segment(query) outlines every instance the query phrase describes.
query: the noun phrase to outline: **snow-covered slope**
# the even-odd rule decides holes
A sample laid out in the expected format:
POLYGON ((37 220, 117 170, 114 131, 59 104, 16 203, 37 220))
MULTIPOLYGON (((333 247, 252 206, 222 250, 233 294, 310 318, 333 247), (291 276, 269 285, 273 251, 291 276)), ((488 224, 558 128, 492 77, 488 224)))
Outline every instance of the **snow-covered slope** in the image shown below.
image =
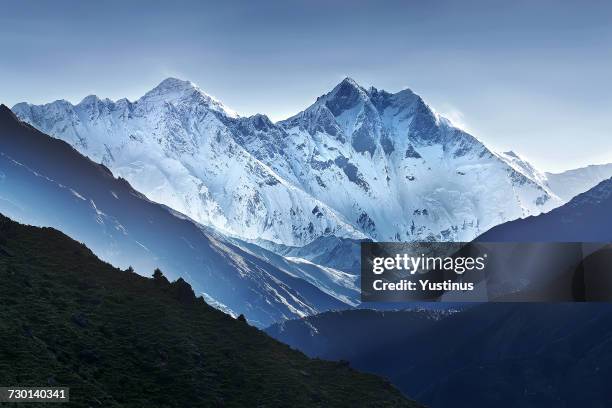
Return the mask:
POLYGON ((84 157, 66 143, 48 136, 19 121, 4 105, 0 105, 0 212, 22 223, 56 228, 91 248, 100 258, 122 269, 132 265, 139 274, 150 275, 157 266, 170 278, 182 277, 213 306, 234 314, 244 314, 251 324, 263 327, 283 319, 300 317, 332 309, 347 309, 356 303, 357 293, 352 277, 328 268, 308 267, 257 248, 241 249, 233 240, 200 225, 168 207, 149 201, 122 179, 116 179, 108 169, 84 157))
POLYGON ((348 77, 300 114, 278 124, 289 136, 285 138, 282 153, 270 158, 258 151, 258 143, 245 143, 246 147, 278 173, 300 185, 306 191, 342 214, 370 238, 383 241, 436 240, 469 240, 482 231, 501 222, 549 210, 562 203, 533 173, 512 164, 503 156, 491 151, 474 137, 452 126, 449 121, 435 114, 419 96, 407 89, 394 94, 372 88, 366 90, 348 77))
POLYGON ((67 141, 82 153, 107 166, 153 200, 167 205, 223 232, 248 240, 262 239, 286 245, 302 246, 322 236, 383 240, 469 240, 496 224, 552 209, 563 203, 549 188, 542 176, 530 166, 520 165, 507 155, 494 153, 475 138, 434 113, 420 97, 407 89, 394 94, 373 88, 365 89, 348 77, 305 110, 290 119, 274 124, 265 116, 240 117, 189 82, 170 78, 134 102, 123 99, 115 102, 90 96, 75 106, 63 100, 40 106, 19 103, 12 109, 20 118, 47 133, 67 141))
POLYGON ((116 102, 90 95, 74 106, 64 100, 41 106, 17 105, 12 109, 19 117, 44 132, 68 142, 82 153, 107 166, 116 174, 126 179, 138 190, 154 201, 165 204, 204 224, 213 226, 221 231, 247 238, 262 237, 276 242, 299 243, 307 242, 323 234, 357 237, 362 235, 323 203, 287 182, 242 147, 224 122, 235 117, 230 111, 204 93, 192 83, 175 79, 168 79, 133 103, 123 99, 116 102))
MULTIPOLYGON (((346 305, 342 309, 352 306, 360 305, 359 275, 351 271, 347 271, 336 268, 332 265, 319 262, 314 262, 306 257, 298 256, 292 256, 292 254, 279 254, 280 251, 274 251, 252 243, 248 243, 234 238, 231 242, 246 252, 292 276, 310 283, 325 293, 346 305)), ((358 262, 359 256, 351 253, 353 262, 358 262)))
POLYGON ((551 192, 559 197, 564 202, 568 202, 574 197, 585 192, 598 184, 602 181, 612 177, 612 163, 597 165, 590 165, 585 167, 569 170, 559 173, 542 173, 534 167, 525 159, 512 151, 507 151, 499 154, 501 158, 514 168, 528 176, 530 179, 535 180, 540 184, 547 186, 551 192))
POLYGON ((341 238, 333 236, 323 236, 318 238, 306 245, 299 247, 295 247, 272 243, 268 241, 258 240, 254 242, 257 246, 262 247, 288 258, 298 258, 306 260, 318 265, 342 271, 354 275, 359 276, 360 272, 360 249, 362 240, 358 240, 347 238, 341 238))
POLYGON ((606 243, 612 241, 612 191, 612 177, 602 181, 594 187, 585 192, 578 195, 562 206, 545 214, 512 221, 496 226, 475 239, 480 242, 598 242, 606 243))
POLYGON ((586 167, 570 170, 560 173, 546 173, 546 178, 548 185, 553 192, 565 201, 568 201, 579 194, 585 192, 605 179, 612 177, 612 163, 600 165, 591 165, 586 167))

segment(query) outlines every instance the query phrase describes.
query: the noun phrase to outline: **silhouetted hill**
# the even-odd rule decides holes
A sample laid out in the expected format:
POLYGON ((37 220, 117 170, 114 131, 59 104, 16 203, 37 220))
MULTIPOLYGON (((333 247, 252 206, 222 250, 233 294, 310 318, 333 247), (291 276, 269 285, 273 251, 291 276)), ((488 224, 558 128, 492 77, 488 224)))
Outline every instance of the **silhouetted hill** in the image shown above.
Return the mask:
POLYGON ((181 279, 172 283, 159 274, 152 280, 101 262, 88 248, 53 229, 22 226, 0 215, 0 379, 1 385, 70 386, 71 407, 192 407, 196 406, 253 407, 300 406, 306 407, 355 406, 416 407, 387 382, 373 375, 358 373, 345 364, 313 360, 272 339, 262 332, 209 306, 200 298, 196 298, 190 286, 181 279))
POLYGON ((459 407, 471 408, 558 407, 588 407, 599 408, 612 406, 612 389, 608 386, 612 380, 612 305, 592 303, 557 304, 513 303, 483 304, 448 316, 432 315, 430 311, 412 311, 378 312, 362 310, 331 312, 276 324, 266 330, 270 335, 314 357, 349 361, 355 368, 386 376, 405 393, 434 408, 459 407))

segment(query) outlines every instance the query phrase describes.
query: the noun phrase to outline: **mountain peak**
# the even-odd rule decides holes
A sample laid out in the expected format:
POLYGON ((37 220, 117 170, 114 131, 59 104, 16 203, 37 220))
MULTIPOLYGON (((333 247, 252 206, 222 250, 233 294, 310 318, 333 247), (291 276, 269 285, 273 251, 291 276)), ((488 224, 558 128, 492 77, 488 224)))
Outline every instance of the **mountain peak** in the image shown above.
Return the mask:
POLYGON ((197 87, 193 82, 173 77, 168 77, 161 82, 155 89, 166 89, 173 90, 178 88, 183 89, 196 89, 197 87))
POLYGON ((342 94, 346 95, 350 93, 358 93, 366 95, 365 89, 360 85, 352 78, 347 76, 330 92, 330 95, 335 95, 342 94))
POLYGON ((14 113, 12 112, 10 108, 3 104, 0 104, 0 120, 4 120, 9 119, 9 120, 18 121, 18 119, 14 113))
POLYGON ((150 91, 145 94, 145 97, 159 96, 182 95, 186 93, 190 93, 199 89, 195 84, 190 81, 187 81, 172 77, 170 77, 165 79, 154 88, 150 91))
POLYGON ((237 113, 224 105, 218 100, 204 92, 193 82, 172 77, 165 79, 153 89, 145 94, 141 99, 152 101, 163 101, 190 100, 194 96, 198 99, 203 100, 208 107, 216 111, 221 112, 230 117, 238 117, 237 113))
POLYGON ((351 77, 347 76, 341 81, 340 85, 344 84, 352 86, 357 88, 361 88, 361 86, 351 77))
POLYGON ((368 100, 368 96, 364 88, 363 88, 353 79, 349 77, 345 77, 331 92, 324 96, 325 103, 327 107, 332 113, 334 116, 338 116, 342 112, 368 100))
POLYGON ((92 95, 89 95, 82 99, 79 105, 87 105, 96 103, 101 102, 101 99, 96 95, 92 95))

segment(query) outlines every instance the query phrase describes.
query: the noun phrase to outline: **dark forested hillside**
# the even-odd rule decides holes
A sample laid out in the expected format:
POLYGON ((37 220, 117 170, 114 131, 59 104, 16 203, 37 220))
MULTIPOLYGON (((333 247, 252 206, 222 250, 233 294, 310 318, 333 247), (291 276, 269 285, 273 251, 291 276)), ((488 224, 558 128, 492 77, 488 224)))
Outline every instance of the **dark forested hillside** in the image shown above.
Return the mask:
POLYGON ((180 279, 172 283, 158 273, 156 278, 144 278, 130 271, 122 271, 102 262, 87 248, 54 229, 21 226, 0 214, 0 385, 70 386, 71 407, 173 407, 213 406, 242 407, 305 406, 363 406, 416 407, 386 381, 373 375, 358 373, 345 364, 310 359, 269 337, 241 319, 235 319, 209 306, 200 298, 195 297, 190 286, 180 279))

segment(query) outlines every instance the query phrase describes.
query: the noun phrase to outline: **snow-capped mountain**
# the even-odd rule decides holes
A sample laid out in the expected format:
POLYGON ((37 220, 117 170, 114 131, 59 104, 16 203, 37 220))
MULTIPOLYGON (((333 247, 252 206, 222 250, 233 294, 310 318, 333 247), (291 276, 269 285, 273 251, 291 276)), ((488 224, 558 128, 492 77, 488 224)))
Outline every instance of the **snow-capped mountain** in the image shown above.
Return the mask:
MULTIPOLYGON (((559 204, 558 198, 528 173, 509 164, 505 158, 491 151, 474 137, 452 126, 449 121, 435 114, 419 96, 407 89, 394 94, 372 88, 366 90, 348 77, 303 112, 279 124, 290 136, 290 158, 286 162, 301 163, 299 167, 293 165, 293 174, 306 191, 319 198, 354 222, 370 238, 383 241, 438 240, 469 240, 480 231, 507 219, 512 219, 547 210, 559 204)), ((270 164, 278 173, 284 174, 277 164, 270 164)))
POLYGON ((63 100, 39 107, 21 104, 14 107, 14 112, 22 119, 44 132, 64 140, 93 160, 107 166, 117 175, 124 178, 151 200, 164 204, 202 223, 237 236, 252 238, 259 237, 279 242, 298 243, 307 242, 323 234, 358 237, 363 235, 326 205, 280 177, 238 143, 232 129, 226 123, 258 126, 256 118, 250 120, 236 119, 233 113, 189 82, 175 79, 168 79, 135 102, 102 100, 90 95, 74 106, 63 100))
POLYGON ((469 240, 493 226, 506 221, 550 210, 564 203, 549 187, 544 176, 527 163, 510 155, 494 153, 478 140, 433 112, 421 97, 406 89, 394 94, 373 88, 365 89, 349 77, 296 116, 275 124, 263 115, 240 117, 190 82, 169 78, 135 102, 124 99, 115 102, 90 95, 75 106, 63 100, 39 106, 22 103, 12 108, 18 117, 43 131, 68 142, 82 153, 107 166, 153 200, 167 205, 202 223, 243 239, 262 239, 286 245, 301 246, 323 236, 389 241, 430 240, 469 240))
POLYGON ((63 141, 52 138, 19 121, 7 107, 0 105, 0 213, 27 224, 56 228, 89 247, 102 259, 122 269, 132 265, 139 274, 150 275, 157 266, 171 279, 182 277, 191 284, 198 295, 203 295, 209 304, 235 315, 244 314, 252 325, 263 327, 283 319, 300 317, 332 309, 348 309, 357 303, 356 277, 328 268, 283 258, 269 251, 228 238, 210 228, 203 227, 168 207, 152 202, 136 191, 124 179, 116 179, 108 169, 84 157, 63 141))

